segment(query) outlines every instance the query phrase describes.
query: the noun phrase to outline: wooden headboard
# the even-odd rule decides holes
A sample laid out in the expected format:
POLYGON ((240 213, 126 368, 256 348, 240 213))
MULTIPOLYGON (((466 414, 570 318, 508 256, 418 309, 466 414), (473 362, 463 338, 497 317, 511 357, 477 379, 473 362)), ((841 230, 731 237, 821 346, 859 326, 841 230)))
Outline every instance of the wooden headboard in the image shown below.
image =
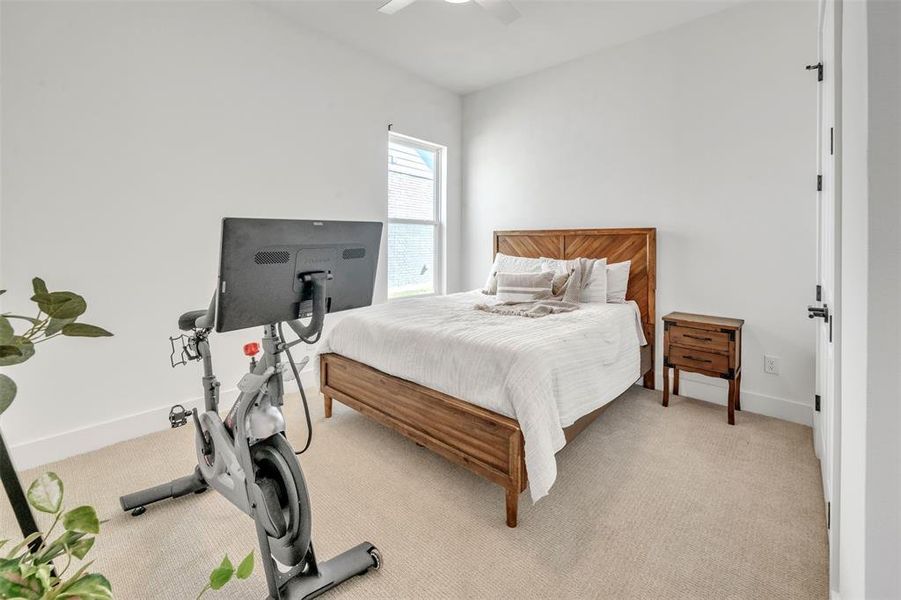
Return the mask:
POLYGON ((494 231, 493 254, 500 252, 509 255, 535 258, 544 257, 561 259, 586 258, 607 258, 609 263, 631 260, 627 299, 636 301, 640 309, 646 336, 650 344, 654 344, 656 287, 656 228, 614 228, 607 229, 523 230, 494 231))

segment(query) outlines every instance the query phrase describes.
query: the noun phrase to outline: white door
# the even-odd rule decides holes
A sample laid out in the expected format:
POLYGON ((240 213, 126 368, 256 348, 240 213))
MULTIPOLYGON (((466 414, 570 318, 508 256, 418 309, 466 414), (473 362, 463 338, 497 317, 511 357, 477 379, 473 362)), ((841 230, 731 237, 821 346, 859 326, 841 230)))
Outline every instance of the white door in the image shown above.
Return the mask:
POLYGON ((841 8, 835 0, 819 0, 818 64, 813 66, 812 74, 820 80, 817 84, 817 180, 816 204, 817 228, 817 287, 810 315, 816 323, 816 403, 819 408, 814 414, 814 437, 816 453, 820 460, 829 529, 830 571, 833 576, 838 575, 833 558, 837 558, 836 535, 837 509, 834 492, 837 488, 839 439, 838 428, 840 415, 837 400, 837 386, 835 356, 835 319, 837 311, 838 283, 836 248, 838 240, 837 221, 836 153, 837 149, 836 126, 836 99, 839 62, 837 55, 836 10, 841 8))

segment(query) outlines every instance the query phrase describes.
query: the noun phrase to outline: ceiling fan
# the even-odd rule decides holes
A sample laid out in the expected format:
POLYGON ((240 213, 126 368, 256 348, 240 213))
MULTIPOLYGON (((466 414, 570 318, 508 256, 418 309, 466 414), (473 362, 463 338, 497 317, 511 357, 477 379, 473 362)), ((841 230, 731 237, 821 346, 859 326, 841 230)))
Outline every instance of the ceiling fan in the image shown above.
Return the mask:
MULTIPOLYGON (((473 0, 480 6, 504 24, 508 25, 519 18, 521 14, 512 3, 510 0, 473 0)), ((389 0, 379 8, 379 12, 391 15, 415 2, 417 0, 389 0)), ((446 2, 457 4, 468 2, 470 0, 445 0, 446 2)))

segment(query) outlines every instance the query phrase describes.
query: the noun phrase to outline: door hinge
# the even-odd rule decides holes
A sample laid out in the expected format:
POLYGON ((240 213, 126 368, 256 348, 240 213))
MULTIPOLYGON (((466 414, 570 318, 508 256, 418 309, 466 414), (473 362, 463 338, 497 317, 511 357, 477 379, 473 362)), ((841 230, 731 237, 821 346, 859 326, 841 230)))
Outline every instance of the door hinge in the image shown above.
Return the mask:
POLYGON ((824 66, 822 62, 818 62, 817 64, 811 65, 806 65, 805 69, 809 71, 812 70, 817 70, 817 81, 821 82, 824 78, 824 66))
POLYGON ((819 302, 822 300, 822 287, 819 283, 816 286, 816 301, 819 302))
POLYGON ((831 502, 827 502, 827 530, 831 529, 831 502))
POLYGON ((834 128, 830 126, 830 155, 834 155, 834 128))
POLYGON ((821 397, 818 393, 815 396, 815 411, 820 413, 821 409, 821 397))
POLYGON ((816 187, 817 191, 822 191, 822 175, 818 173, 816 181, 816 187))

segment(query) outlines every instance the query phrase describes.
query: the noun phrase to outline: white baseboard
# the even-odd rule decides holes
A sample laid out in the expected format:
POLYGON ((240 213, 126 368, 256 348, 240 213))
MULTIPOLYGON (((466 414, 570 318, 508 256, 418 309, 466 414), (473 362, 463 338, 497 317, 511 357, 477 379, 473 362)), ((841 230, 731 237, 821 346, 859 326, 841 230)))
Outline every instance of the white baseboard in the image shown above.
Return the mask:
MULTIPOLYGON (((145 411, 21 443, 11 447, 10 452, 17 470, 27 469, 99 449, 113 444, 169 428, 168 417, 172 404, 145 411)), ((220 391, 220 399, 226 406, 237 397, 237 389, 220 391)), ((194 398, 180 402, 186 409, 192 409, 201 404, 203 398, 194 398)))
MULTIPOLYGON (((741 406, 743 411, 760 414, 812 427, 813 421, 813 407, 808 404, 794 400, 767 395, 742 388, 741 393, 741 406)), ((727 382, 704 377, 696 377, 688 373, 680 372, 680 395, 690 397, 725 406, 727 402, 727 382)), ((658 375, 657 387, 662 390, 662 376, 658 375)))
MULTIPOLYGON (((95 450, 114 444, 168 428, 168 415, 172 405, 166 405, 145 411, 21 443, 9 448, 17 470, 24 470, 95 450)), ((760 394, 749 390, 742 390, 742 410, 765 415, 801 424, 811 426, 813 415, 811 406, 797 401, 760 394)), ((713 380, 693 378, 682 373, 680 385, 683 395, 723 405, 726 397, 725 386, 713 380)), ((313 368, 306 368, 301 375, 305 389, 318 389, 313 368)), ((219 392, 223 406, 228 408, 237 396, 237 388, 219 392)), ((180 402, 189 410, 201 404, 202 397, 180 402)), ((658 389, 662 389, 662 379, 657 382, 658 389)))
MULTIPOLYGON (((149 410, 17 444, 10 448, 10 453, 17 470, 25 470, 102 448, 117 443, 169 428, 168 417, 172 405, 165 405, 149 410)), ((220 390, 220 401, 223 408, 229 408, 238 395, 238 389, 220 390)), ((315 384, 312 368, 303 371, 300 375, 306 390, 315 384)), ((180 401, 186 409, 192 409, 202 404, 201 397, 180 401)))

